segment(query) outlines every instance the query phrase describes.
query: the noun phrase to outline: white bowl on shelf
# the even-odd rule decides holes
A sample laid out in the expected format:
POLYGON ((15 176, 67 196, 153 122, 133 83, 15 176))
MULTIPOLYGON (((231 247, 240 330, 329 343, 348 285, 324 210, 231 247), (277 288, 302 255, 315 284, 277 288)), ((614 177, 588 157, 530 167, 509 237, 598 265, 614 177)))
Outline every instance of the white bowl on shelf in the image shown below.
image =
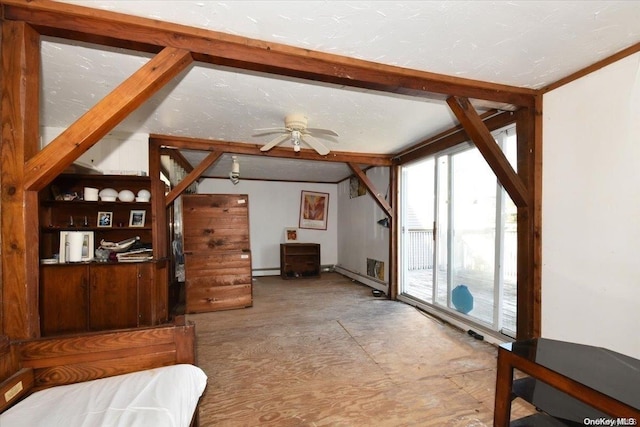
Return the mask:
POLYGON ((117 196, 118 196, 118 193, 115 189, 111 188, 105 188, 100 191, 99 194, 101 201, 115 201, 117 196))
POLYGON ((132 191, 128 190, 123 190, 118 193, 118 199, 121 201, 126 202, 130 202, 134 201, 135 197, 134 193, 132 191))
POLYGON ((136 199, 137 202, 149 202, 150 200, 151 195, 150 191, 146 190, 147 189, 143 189, 139 191, 138 192, 136 199))

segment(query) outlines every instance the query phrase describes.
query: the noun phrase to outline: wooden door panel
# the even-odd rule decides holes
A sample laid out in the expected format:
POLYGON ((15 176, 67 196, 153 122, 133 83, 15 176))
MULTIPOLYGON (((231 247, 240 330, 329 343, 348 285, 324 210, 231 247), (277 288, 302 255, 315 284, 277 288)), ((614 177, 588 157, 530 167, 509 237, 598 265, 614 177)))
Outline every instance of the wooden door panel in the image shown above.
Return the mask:
POLYGON ((232 208, 239 207, 248 208, 248 199, 247 195, 219 194, 197 194, 195 195, 191 195, 183 196, 183 206, 187 209, 203 209, 226 208, 232 208), (188 206, 186 203, 188 198, 188 206))
POLYGON ((137 290, 138 274, 136 264, 117 264, 115 265, 96 265, 91 267, 89 298, 89 325, 92 330, 112 329, 134 327, 138 326, 138 294, 137 290))
POLYGON ((195 269, 229 267, 251 267, 251 253, 244 251, 235 251, 213 252, 214 251, 202 254, 187 254, 185 262, 189 264, 189 267, 195 269))
POLYGON ((185 260, 185 289, 186 311, 190 313, 204 312, 252 306, 252 284, 249 230, 248 197, 244 195, 187 195, 182 197, 183 207, 183 224, 185 260))
POLYGON ((197 313, 221 310, 250 307, 252 304, 252 284, 246 284, 216 287, 199 287, 186 289, 186 309, 187 313, 197 313))
POLYGON ((88 319, 87 315, 88 301, 88 266, 81 264, 76 265, 52 266, 40 266, 40 310, 41 332, 43 336, 65 333, 83 332, 88 330, 88 319))
POLYGON ((204 255, 210 251, 240 251, 248 249, 249 245, 249 241, 248 236, 207 236, 201 237, 185 236, 184 251, 200 255, 204 255))

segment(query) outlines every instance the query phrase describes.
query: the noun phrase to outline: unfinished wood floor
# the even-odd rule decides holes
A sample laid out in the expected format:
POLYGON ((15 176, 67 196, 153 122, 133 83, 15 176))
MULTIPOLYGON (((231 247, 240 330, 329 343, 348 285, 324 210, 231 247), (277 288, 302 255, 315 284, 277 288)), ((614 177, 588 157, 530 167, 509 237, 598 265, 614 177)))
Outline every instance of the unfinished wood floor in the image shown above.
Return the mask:
MULTIPOLYGON (((208 375, 208 384, 200 405, 200 426, 492 426, 496 356, 495 346, 473 339, 463 332, 443 324, 408 305, 372 296, 371 289, 335 273, 324 273, 321 279, 282 280, 278 277, 259 277, 254 280, 254 304, 252 308, 186 316, 196 324, 198 363, 208 375)), ((514 412, 529 413, 529 408, 515 404, 514 412)))

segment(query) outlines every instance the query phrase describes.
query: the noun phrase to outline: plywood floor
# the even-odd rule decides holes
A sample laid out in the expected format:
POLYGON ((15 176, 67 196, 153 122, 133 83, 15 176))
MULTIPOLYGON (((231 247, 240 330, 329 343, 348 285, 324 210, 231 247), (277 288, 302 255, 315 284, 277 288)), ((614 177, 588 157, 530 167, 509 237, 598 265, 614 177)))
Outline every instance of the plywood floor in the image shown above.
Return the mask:
MULTIPOLYGON (((200 426, 492 426, 496 351, 494 346, 471 338, 466 333, 445 325, 408 305, 372 296, 371 289, 336 273, 324 273, 321 279, 282 280, 278 277, 259 277, 254 280, 254 307, 244 309, 186 316, 196 324, 198 363, 209 376, 208 385, 200 405, 200 426)), ((522 415, 530 413, 530 408, 516 403, 514 411, 522 415)))

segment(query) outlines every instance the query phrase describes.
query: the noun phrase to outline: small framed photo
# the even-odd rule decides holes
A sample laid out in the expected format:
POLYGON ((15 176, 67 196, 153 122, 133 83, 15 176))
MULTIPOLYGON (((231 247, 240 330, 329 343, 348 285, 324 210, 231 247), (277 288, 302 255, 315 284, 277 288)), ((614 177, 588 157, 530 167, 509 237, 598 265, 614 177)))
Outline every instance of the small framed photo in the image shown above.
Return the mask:
POLYGON ((129 227, 144 227, 145 225, 146 214, 146 210, 131 210, 130 215, 129 223, 129 227))
POLYGON ((298 229, 296 228, 286 228, 285 231, 285 243, 297 243, 298 241, 298 229))
POLYGON ((99 213, 98 211, 97 222, 97 227, 112 227, 113 221, 113 214, 112 212, 108 212, 100 211, 99 213))

